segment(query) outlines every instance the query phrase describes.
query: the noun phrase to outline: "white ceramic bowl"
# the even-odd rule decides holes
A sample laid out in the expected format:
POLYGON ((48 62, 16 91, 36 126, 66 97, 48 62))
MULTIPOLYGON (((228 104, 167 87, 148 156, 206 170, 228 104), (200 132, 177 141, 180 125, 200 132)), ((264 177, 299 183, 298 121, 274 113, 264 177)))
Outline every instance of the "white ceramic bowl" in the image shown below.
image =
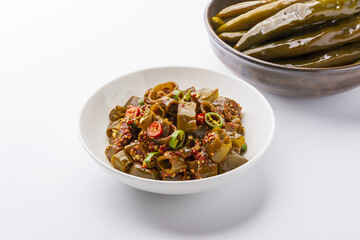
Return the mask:
POLYGON ((143 190, 156 193, 167 194, 186 194, 204 191, 217 187, 227 182, 231 184, 237 184, 230 182, 235 176, 242 174, 252 167, 260 158, 265 152, 269 146, 273 138, 275 127, 275 119, 271 106, 261 93, 245 81, 239 79, 228 74, 205 69, 189 67, 162 67, 142 70, 122 76, 108 83, 93 94, 86 103, 81 112, 79 124, 79 133, 80 139, 84 147, 91 157, 104 169, 109 173, 122 182, 130 186, 143 190), (203 179, 178 182, 151 180, 130 175, 114 169, 104 154, 104 150, 108 144, 108 140, 105 132, 109 122, 108 115, 111 109, 117 105, 125 104, 128 98, 134 95, 138 96, 142 96, 146 90, 160 83, 169 81, 176 81, 179 85, 180 89, 185 89, 193 85, 198 89, 204 87, 219 88, 219 94, 237 101, 243 107, 243 124, 246 130, 245 137, 248 145, 248 149, 245 155, 249 162, 233 170, 223 174, 203 179))

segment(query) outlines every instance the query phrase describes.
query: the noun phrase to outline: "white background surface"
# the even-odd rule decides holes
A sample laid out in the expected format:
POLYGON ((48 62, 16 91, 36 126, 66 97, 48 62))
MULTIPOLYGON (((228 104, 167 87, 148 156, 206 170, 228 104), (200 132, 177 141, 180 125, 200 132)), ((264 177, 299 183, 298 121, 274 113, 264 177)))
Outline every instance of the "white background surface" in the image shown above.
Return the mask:
POLYGON ((95 164, 81 147, 76 133, 78 115, 85 100, 99 87, 120 75, 143 68, 166 65, 183 65, 203 67, 228 72, 211 51, 203 24, 203 13, 207 0, 167 1, 163 0, 141 1, 122 0, 112 1, 69 0, 57 1, 0 1, 0 105, 1 109, 0 142, 1 163, 0 172, 0 239, 212 239, 360 239, 360 88, 338 95, 313 99, 297 99, 278 96, 263 92, 273 107, 277 122, 277 130, 271 148, 252 171, 238 181, 213 191, 195 195, 171 196, 151 194, 130 188, 118 182, 95 164))

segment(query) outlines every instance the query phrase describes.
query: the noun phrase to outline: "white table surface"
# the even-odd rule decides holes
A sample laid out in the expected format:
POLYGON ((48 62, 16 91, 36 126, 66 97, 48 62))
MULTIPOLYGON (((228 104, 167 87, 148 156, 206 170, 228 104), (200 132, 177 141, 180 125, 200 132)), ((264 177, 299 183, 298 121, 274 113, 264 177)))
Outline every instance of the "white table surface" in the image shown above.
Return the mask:
POLYGON ((300 239, 360 239, 360 88, 333 96, 311 99, 298 99, 278 96, 261 91, 273 106, 277 122, 276 134, 270 149, 256 167, 244 177, 219 189, 195 195, 173 196, 151 194, 127 187, 99 168, 81 147, 77 134, 77 119, 83 103, 99 87, 120 75, 143 68, 167 65, 197 66, 229 72, 211 51, 203 24, 203 14, 207 0, 186 0, 178 1, 154 0, 150 1, 114 0, 99 1, 72 0, 54 1, 2 0, 0 4, 0 103, 1 107, 0 142, 1 163, 0 172, 0 239, 236 239, 300 239))

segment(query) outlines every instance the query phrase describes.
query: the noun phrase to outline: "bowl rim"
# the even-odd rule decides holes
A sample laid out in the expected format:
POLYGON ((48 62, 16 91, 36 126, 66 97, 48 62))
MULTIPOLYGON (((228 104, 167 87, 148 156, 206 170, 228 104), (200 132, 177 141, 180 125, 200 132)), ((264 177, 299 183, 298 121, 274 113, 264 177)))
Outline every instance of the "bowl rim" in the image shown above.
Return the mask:
POLYGON ((131 178, 135 180, 140 181, 139 180, 151 183, 168 184, 176 185, 181 184, 191 184, 203 182, 208 181, 213 181, 219 178, 223 178, 229 175, 234 174, 239 171, 243 168, 247 168, 255 164, 262 156, 267 150, 271 144, 273 140, 276 126, 275 121, 275 116, 272 108, 270 104, 260 91, 253 86, 247 82, 232 75, 228 73, 224 72, 200 67, 172 65, 167 66, 162 66, 146 68, 126 73, 104 84, 94 92, 90 96, 83 104, 78 118, 77 134, 82 145, 86 151, 91 157, 96 162, 101 166, 115 174, 120 175, 131 178), (139 177, 122 172, 116 169, 110 165, 105 164, 102 160, 98 159, 97 157, 86 144, 83 138, 81 130, 81 124, 83 117, 84 112, 88 104, 93 98, 99 92, 115 82, 134 74, 136 74, 145 71, 160 71, 163 69, 176 69, 202 71, 213 72, 211 73, 221 74, 234 79, 235 81, 242 82, 247 87, 253 90, 256 95, 260 98, 265 105, 266 109, 269 111, 271 120, 271 132, 269 137, 267 141, 261 150, 252 157, 252 160, 250 160, 246 163, 230 171, 214 176, 206 178, 182 181, 170 181, 156 180, 139 177))
POLYGON ((285 70, 293 71, 320 72, 329 71, 329 72, 341 70, 356 69, 360 69, 360 64, 356 65, 348 65, 336 67, 318 68, 293 67, 291 66, 282 65, 266 61, 249 56, 238 51, 228 45, 218 37, 211 25, 210 20, 209 10, 216 0, 210 0, 205 9, 204 16, 204 20, 206 29, 210 37, 223 48, 229 52, 239 57, 252 63, 262 65, 266 67, 275 68, 285 70))

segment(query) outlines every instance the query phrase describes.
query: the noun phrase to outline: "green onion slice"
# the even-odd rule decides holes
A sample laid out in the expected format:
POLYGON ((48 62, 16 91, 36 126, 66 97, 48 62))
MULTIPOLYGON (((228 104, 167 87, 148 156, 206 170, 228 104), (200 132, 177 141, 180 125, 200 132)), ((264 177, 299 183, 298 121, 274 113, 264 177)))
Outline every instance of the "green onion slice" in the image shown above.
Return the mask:
POLYGON ((173 98, 177 100, 181 99, 184 95, 183 91, 178 90, 174 90, 172 94, 173 94, 172 97, 173 98))
POLYGON ((185 134, 183 130, 176 130, 171 136, 170 143, 169 141, 169 146, 173 149, 177 149, 181 147, 183 144, 185 140, 185 134))
POLYGON ((142 106, 145 104, 143 99, 139 99, 138 102, 139 105, 142 106))
POLYGON ((224 122, 223 118, 217 113, 213 112, 209 112, 205 114, 205 121, 209 127, 219 127, 221 128, 223 126, 224 122))
POLYGON ((248 144, 244 143, 241 148, 241 151, 246 151, 247 149, 247 145, 248 144))
POLYGON ((187 101, 189 101, 191 96, 191 92, 189 90, 186 95, 185 97, 184 95, 184 100, 187 101))
POLYGON ((151 152, 151 154, 150 152, 144 160, 142 166, 145 167, 149 166, 150 162, 153 157, 154 156, 160 153, 158 152, 151 152))

